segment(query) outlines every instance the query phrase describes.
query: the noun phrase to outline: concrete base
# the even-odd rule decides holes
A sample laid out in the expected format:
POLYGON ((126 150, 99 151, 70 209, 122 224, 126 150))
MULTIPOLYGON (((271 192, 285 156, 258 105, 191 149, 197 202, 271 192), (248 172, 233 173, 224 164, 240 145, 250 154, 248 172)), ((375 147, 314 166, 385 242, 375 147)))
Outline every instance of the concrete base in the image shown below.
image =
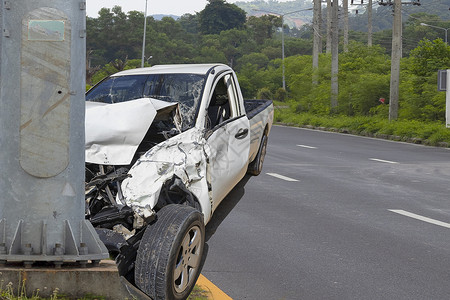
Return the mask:
POLYGON ((0 278, 3 290, 8 283, 12 283, 15 296, 20 287, 25 286, 26 296, 30 297, 37 294, 42 297, 50 297, 56 291, 58 295, 63 295, 72 299, 82 298, 88 295, 100 296, 106 299, 116 300, 133 299, 149 299, 140 291, 124 284, 123 278, 120 278, 114 261, 108 260, 102 260, 98 266, 94 267, 80 268, 79 265, 65 265, 60 269, 56 269, 48 266, 42 267, 24 268, 23 265, 8 265, 0 268, 0 278))

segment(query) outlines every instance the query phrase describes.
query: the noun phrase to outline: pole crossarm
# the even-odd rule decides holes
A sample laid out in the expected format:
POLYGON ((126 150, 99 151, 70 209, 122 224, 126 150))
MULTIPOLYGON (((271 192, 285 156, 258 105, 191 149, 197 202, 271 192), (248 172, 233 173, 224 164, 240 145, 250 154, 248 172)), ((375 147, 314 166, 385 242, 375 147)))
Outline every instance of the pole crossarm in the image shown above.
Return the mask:
MULTIPOLYGON (((381 0, 377 3, 382 6, 388 6, 386 5, 392 6, 394 5, 394 1, 390 0, 386 1, 388 2, 383 2, 383 0, 381 0)), ((403 5, 415 5, 420 6, 421 4, 419 0, 415 0, 417 1, 403 2, 400 3, 403 5)))

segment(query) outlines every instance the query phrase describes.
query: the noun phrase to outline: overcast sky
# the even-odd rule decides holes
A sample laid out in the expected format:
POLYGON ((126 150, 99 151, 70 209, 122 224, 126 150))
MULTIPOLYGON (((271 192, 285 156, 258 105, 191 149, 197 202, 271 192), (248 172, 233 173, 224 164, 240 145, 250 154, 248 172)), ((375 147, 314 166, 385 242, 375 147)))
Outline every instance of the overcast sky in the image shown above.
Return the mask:
MULTIPOLYGON (((171 14, 180 16, 186 13, 193 13, 201 11, 206 6, 207 2, 206 0, 148 0, 148 15, 159 14, 171 14)), ((100 9, 104 7, 111 8, 117 5, 122 7, 124 12, 135 10, 144 12, 145 8, 145 0, 87 0, 87 15, 91 17, 97 17, 100 9)), ((226 1, 233 4, 236 0, 230 0, 226 1)), ((280 2, 285 2, 290 0, 277 0, 280 2)), ((240 0, 249 2, 251 0, 240 0)))

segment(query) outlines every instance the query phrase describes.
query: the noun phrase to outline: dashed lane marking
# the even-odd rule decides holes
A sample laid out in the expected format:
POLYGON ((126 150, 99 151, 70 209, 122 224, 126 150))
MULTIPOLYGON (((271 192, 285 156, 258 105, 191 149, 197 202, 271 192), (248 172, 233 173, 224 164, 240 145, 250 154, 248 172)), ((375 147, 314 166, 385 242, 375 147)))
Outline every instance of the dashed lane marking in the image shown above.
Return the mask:
POLYGON ((284 180, 290 182, 298 182, 299 180, 288 177, 275 173, 266 173, 266 174, 276 178, 284 180))
POLYGON ((200 275, 196 284, 197 285, 208 294, 207 296, 208 300, 232 300, 232 298, 227 295, 210 281, 205 277, 201 274, 200 275))
POLYGON ((317 149, 317 147, 305 145, 296 145, 299 147, 310 149, 317 149))
POLYGON ((402 210, 394 210, 390 209, 389 211, 405 216, 419 220, 436 225, 447 228, 450 228, 450 223, 448 223, 440 221, 426 217, 409 212, 402 210))
POLYGON ((398 164, 398 162, 391 161, 385 160, 374 158, 369 158, 369 160, 374 161, 385 163, 394 164, 398 164))

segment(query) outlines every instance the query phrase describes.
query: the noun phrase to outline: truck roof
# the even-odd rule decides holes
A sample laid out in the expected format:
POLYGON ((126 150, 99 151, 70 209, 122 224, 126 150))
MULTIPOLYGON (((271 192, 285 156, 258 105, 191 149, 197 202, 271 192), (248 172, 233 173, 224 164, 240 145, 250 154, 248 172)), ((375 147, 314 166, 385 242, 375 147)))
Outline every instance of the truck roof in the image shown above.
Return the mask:
POLYGON ((173 64, 171 65, 156 65, 151 67, 145 68, 140 68, 127 70, 116 73, 111 77, 121 76, 136 75, 164 74, 184 74, 182 73, 191 74, 197 74, 206 75, 213 67, 220 66, 227 68, 230 68, 223 64, 173 64))

